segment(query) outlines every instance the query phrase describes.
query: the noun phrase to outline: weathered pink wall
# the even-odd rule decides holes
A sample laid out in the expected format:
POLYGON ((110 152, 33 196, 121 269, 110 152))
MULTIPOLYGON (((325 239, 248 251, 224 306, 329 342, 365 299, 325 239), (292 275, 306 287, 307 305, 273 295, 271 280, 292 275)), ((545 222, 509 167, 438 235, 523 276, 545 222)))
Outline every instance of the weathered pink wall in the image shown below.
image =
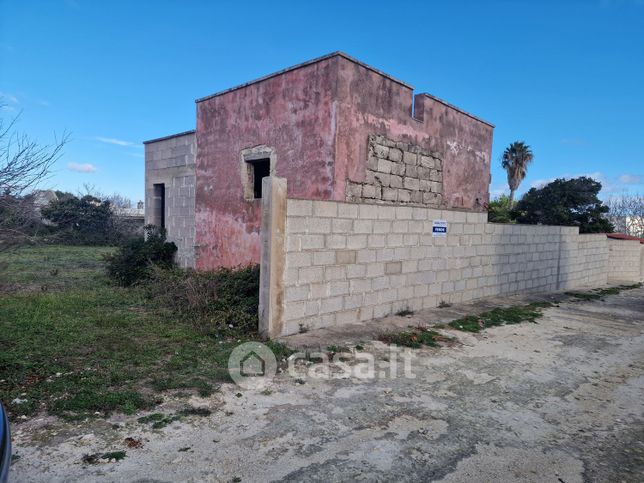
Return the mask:
POLYGON ((493 127, 424 94, 414 97, 411 87, 338 54, 298 67, 197 102, 196 215, 196 268, 203 269, 240 266, 260 262, 259 221, 261 200, 248 201, 244 199, 240 168, 241 151, 262 144, 274 148, 277 156, 276 176, 288 178, 288 197, 300 198, 345 200, 345 180, 364 181, 366 169, 368 134, 380 134, 392 139, 409 142, 440 153, 443 157, 444 199, 448 207, 482 210, 483 203, 487 202, 490 177, 490 158, 493 127), (415 103, 415 120, 410 114, 415 103))
POLYGON ((483 206, 489 199, 490 165, 493 127, 455 108, 424 94, 420 94, 414 97, 412 88, 343 58, 340 62, 338 90, 339 105, 337 145, 336 150, 336 182, 334 188, 334 199, 343 199, 346 179, 358 182, 364 181, 367 161, 367 135, 380 134, 388 138, 416 144, 426 149, 440 153, 443 160, 443 192, 445 205, 450 208, 463 208, 483 211, 483 206), (416 104, 413 118, 411 113, 412 102, 416 104))
POLYGON ((240 168, 241 150, 263 144, 276 150, 276 176, 288 178, 288 196, 315 199, 329 199, 333 186, 333 170, 336 121, 333 102, 337 75, 337 57, 332 57, 202 101, 197 103, 196 214, 196 268, 201 269, 241 266, 260 262, 259 222, 261 200, 248 201, 244 199, 240 168))
POLYGON ((440 152, 443 156, 443 193, 446 206, 452 208, 464 208, 479 211, 485 211, 485 205, 489 200, 489 186, 491 179, 490 165, 493 136, 493 126, 453 107, 438 99, 426 94, 420 94, 415 97, 415 116, 422 121, 426 130, 432 133, 432 150, 440 152))

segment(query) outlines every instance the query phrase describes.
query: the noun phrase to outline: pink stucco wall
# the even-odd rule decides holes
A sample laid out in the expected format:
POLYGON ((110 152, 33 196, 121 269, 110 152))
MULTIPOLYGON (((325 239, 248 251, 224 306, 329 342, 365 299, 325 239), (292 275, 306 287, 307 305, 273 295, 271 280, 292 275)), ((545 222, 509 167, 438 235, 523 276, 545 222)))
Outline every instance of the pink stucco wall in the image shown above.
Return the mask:
POLYGON ((339 106, 336 154, 336 182, 334 188, 334 199, 343 199, 345 179, 359 182, 364 181, 367 158, 367 135, 380 134, 390 139, 412 143, 431 151, 439 152, 443 158, 444 196, 446 208, 463 208, 481 211, 489 198, 490 166, 493 126, 425 94, 414 96, 411 88, 344 58, 340 65, 338 89, 339 106), (416 105, 412 118, 412 103, 416 105))
POLYGON ((197 105, 196 214, 196 268, 211 269, 222 266, 229 267, 258 263, 260 255, 259 222, 261 200, 244 200, 240 166, 241 151, 259 145, 271 146, 277 154, 275 170, 277 176, 287 178, 289 198, 345 200, 345 180, 362 181, 365 175, 367 155, 367 135, 382 134, 389 138, 414 143, 444 155, 444 194, 447 206, 479 209, 488 199, 489 173, 492 127, 425 95, 415 96, 415 120, 411 115, 413 96, 412 88, 340 54, 335 54, 199 101, 197 105))
POLYGON ((277 176, 288 178, 288 196, 327 200, 332 194, 335 123, 333 97, 337 68, 336 58, 330 58, 197 103, 196 222, 197 269, 210 269, 220 266, 236 266, 259 262, 259 221, 261 200, 248 201, 244 199, 240 168, 241 150, 263 144, 274 148, 277 155, 275 168, 277 176))

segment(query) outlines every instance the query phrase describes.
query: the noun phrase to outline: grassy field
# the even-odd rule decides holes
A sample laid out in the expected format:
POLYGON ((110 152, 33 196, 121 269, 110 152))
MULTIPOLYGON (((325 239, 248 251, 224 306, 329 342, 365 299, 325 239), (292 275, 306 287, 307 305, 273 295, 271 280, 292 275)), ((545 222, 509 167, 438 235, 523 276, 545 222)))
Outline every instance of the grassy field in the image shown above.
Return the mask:
POLYGON ((206 396, 216 390, 219 382, 228 380, 226 366, 230 351, 243 339, 253 338, 253 335, 223 338, 201 333, 190 324, 172 317, 150 301, 142 288, 122 288, 111 284, 105 275, 102 257, 113 249, 102 247, 47 246, 21 249, 4 255, 0 271, 0 397, 13 415, 29 415, 42 410, 70 418, 120 411, 131 413, 158 403, 163 391, 174 390, 187 395, 194 391, 206 396))

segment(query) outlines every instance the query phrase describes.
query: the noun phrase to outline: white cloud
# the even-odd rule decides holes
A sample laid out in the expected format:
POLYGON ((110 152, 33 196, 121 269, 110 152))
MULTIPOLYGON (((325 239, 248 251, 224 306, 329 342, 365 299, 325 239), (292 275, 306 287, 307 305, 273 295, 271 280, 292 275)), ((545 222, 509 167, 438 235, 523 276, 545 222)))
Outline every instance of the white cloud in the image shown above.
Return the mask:
POLYGON ((84 173, 93 173, 97 171, 97 167, 92 164, 88 163, 83 163, 81 164, 71 162, 67 164, 67 168, 72 171, 84 173))
POLYGON ((0 110, 5 111, 12 112, 16 111, 16 106, 20 103, 19 99, 15 96, 9 93, 4 92, 0 92, 0 110))
POLYGON ((137 144, 135 143, 123 140, 112 138, 97 136, 94 139, 98 141, 103 143, 121 146, 134 146, 137 144))
POLYGON ((620 183, 628 185, 641 184, 642 180, 641 176, 632 174, 624 174, 620 176, 619 175, 618 179, 620 183))
POLYGON ((12 104, 19 104, 19 101, 17 97, 9 93, 1 92, 0 93, 0 101, 3 101, 12 104))

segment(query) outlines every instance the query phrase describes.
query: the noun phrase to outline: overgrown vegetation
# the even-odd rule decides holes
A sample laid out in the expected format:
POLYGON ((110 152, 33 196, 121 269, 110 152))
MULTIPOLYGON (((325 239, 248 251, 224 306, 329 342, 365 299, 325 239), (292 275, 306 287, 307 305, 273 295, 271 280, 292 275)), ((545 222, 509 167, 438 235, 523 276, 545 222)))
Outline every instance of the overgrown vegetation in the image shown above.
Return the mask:
POLYGON ((177 250, 177 246, 172 242, 167 242, 165 229, 152 225, 145 225, 144 230, 144 235, 130 240, 120 247, 116 252, 105 257, 107 264, 107 274, 120 285, 126 287, 150 277, 156 268, 167 269, 173 266, 173 257, 177 250))
POLYGON ((552 306, 551 302, 537 302, 529 304, 502 308, 498 308, 476 315, 466 316, 446 324, 452 328, 469 332, 479 332, 486 328, 510 324, 517 324, 523 322, 535 322, 542 314, 541 309, 552 306))
POLYGON ((258 322, 259 266, 253 266, 236 270, 225 269, 209 272, 199 272, 192 270, 173 269, 169 270, 154 269, 151 277, 145 288, 148 295, 156 305, 166 308, 172 316, 189 322, 207 334, 246 333, 256 330, 258 322))
POLYGON ((577 299, 586 300, 599 300, 604 298, 605 296, 618 294, 623 291, 633 289, 640 288, 644 285, 640 282, 635 284, 627 285, 621 285, 614 287, 595 289, 588 291, 583 292, 579 291, 573 291, 567 292, 564 294, 573 297, 577 299))
MULTIPOLYGON (((43 246, 15 250, 5 254, 6 266, 0 277, 0 376, 0 397, 14 416, 33 414, 42 410, 68 418, 94 417, 97 411, 101 416, 114 411, 130 413, 153 406, 162 400, 162 391, 174 390, 188 391, 206 395, 216 391, 220 382, 229 380, 227 363, 231 350, 241 342, 257 339, 249 324, 238 330, 236 326, 225 331, 201 330, 195 330, 195 321, 205 312, 195 311, 192 317, 179 316, 179 303, 171 310, 165 306, 142 285, 124 288, 111 283, 104 270, 103 256, 115 249, 102 247, 62 246, 43 246)), ((230 274, 227 280, 218 279, 217 290, 207 294, 223 295, 226 301, 243 308, 248 314, 258 309, 253 270, 249 269, 245 275, 230 274)), ((291 352, 281 344, 270 343, 279 361, 291 352)), ((189 284, 193 277, 185 274, 185 285, 189 284)), ((180 279, 178 272, 170 271, 173 277, 180 279)))

